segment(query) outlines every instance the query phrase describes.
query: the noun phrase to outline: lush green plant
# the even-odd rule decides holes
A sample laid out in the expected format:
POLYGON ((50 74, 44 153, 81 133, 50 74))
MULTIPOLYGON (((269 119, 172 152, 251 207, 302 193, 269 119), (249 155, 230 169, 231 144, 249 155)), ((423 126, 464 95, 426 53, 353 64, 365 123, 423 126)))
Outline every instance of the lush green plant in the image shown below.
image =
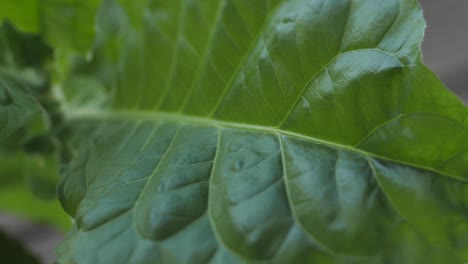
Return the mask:
MULTIPOLYGON (((422 64, 420 47, 425 25, 417 0, 125 0, 1 0, 0 19, 5 18, 0 45, 0 120, 2 193, 25 178, 35 193, 47 198, 53 197, 58 166, 62 164, 58 195, 64 210, 76 221, 58 251, 59 263, 457 263, 468 262, 468 111, 466 106, 443 86, 436 76, 422 64)), ((51 207, 49 211, 31 212, 30 199, 22 204, 24 191, 17 187, 10 200, 2 198, 1 205, 66 227, 66 220, 51 207)))

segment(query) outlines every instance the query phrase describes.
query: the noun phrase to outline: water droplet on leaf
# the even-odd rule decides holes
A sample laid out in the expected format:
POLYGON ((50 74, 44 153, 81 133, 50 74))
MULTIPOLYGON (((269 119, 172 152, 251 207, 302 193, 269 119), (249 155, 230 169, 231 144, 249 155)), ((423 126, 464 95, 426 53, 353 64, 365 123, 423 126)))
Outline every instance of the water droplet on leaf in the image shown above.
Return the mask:
POLYGON ((236 152, 240 149, 240 145, 232 144, 234 145, 230 145, 228 148, 228 151, 232 153, 232 152, 236 152))
POLYGON ((157 193, 161 193, 166 191, 166 187, 164 183, 165 182, 163 182, 159 184, 157 188, 157 192, 156 190, 157 193))
POLYGON ((291 14, 287 14, 283 19, 282 22, 286 24, 289 23, 294 22, 296 19, 296 14, 292 13, 291 14))
POLYGON ((236 161, 234 165, 234 171, 237 172, 241 171, 244 165, 244 162, 242 161, 236 161))

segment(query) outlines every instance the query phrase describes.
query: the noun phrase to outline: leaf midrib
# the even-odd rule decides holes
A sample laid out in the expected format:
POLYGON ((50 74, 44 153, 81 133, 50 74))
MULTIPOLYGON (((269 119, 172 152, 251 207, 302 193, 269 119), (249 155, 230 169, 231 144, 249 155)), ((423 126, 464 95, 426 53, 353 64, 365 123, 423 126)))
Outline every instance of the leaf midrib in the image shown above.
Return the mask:
POLYGON ((186 124, 206 126, 221 128, 233 128, 248 131, 252 131, 270 134, 280 136, 287 136, 292 138, 314 143, 328 146, 353 152, 359 153, 367 157, 371 157, 380 159, 428 171, 433 172, 457 181, 468 183, 468 179, 464 179, 458 176, 449 174, 445 172, 430 167, 401 160, 394 159, 360 149, 353 146, 334 142, 275 127, 257 125, 241 123, 229 121, 224 121, 195 116, 183 115, 177 113, 138 111, 116 111, 110 112, 91 110, 84 110, 67 113, 67 121, 73 123, 85 120, 131 120, 163 121, 181 124, 186 124))

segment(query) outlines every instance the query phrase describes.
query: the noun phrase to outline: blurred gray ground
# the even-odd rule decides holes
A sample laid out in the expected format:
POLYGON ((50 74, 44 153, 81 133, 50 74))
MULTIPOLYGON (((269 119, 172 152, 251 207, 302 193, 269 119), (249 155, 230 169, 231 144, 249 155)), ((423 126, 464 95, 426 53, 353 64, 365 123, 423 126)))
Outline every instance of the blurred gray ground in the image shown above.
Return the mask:
MULTIPOLYGON (((424 61, 443 81, 450 89, 463 98, 465 102, 468 102, 468 0, 421 0, 428 26, 423 44, 424 61)), ((22 241, 38 256, 43 259, 45 264, 53 263, 55 257, 54 250, 62 238, 61 234, 55 230, 39 225, 34 224, 8 216, 0 215, 0 226, 6 229, 10 235, 17 237, 22 241)))
MULTIPOLYGON (((17 238, 22 244, 32 252, 32 254, 40 258, 44 264, 52 264, 56 259, 54 251, 55 247, 59 244, 63 237, 63 235, 58 231, 53 229, 53 228, 38 224, 31 223, 25 220, 9 215, 0 215, 0 227, 7 232, 9 236, 17 238)), ((7 264, 16 264, 14 263, 4 263, 7 264)))
POLYGON ((466 104, 468 101, 468 0, 420 0, 428 26, 423 44, 423 60, 442 80, 449 88, 464 99, 466 104))

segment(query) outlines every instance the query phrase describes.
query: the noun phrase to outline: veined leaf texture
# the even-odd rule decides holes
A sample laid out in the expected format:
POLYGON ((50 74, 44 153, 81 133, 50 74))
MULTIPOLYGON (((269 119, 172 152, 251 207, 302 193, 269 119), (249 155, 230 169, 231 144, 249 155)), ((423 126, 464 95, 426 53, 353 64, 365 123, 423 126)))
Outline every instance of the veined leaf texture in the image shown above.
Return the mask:
MULTIPOLYGON (((97 5, 94 45, 87 60, 70 67, 68 79, 80 76, 104 88, 97 96, 106 97, 109 106, 65 112, 74 134, 70 142, 78 149, 75 159, 65 166, 59 192, 64 209, 76 219, 76 223, 59 250, 59 263, 402 263, 462 263, 468 261, 468 114, 466 106, 443 86, 436 76, 422 64, 420 47, 425 25, 417 0, 156 0, 144 1, 85 1, 74 15, 79 19, 88 2, 92 11, 97 5)), ((61 42, 70 49, 67 34, 61 42)), ((66 96, 72 100, 78 93, 66 96)))

